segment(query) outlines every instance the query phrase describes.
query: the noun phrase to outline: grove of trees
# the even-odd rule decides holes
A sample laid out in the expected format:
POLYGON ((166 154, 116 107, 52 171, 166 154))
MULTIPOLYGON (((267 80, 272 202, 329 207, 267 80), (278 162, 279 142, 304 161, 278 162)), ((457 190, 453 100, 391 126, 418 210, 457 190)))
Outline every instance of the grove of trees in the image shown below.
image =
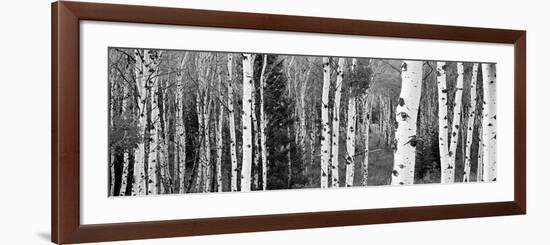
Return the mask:
POLYGON ((361 186, 496 181, 496 64, 485 63, 406 60, 240 53, 207 52, 120 48, 108 49, 109 109, 109 196, 128 196, 207 192, 226 192, 310 188, 339 188, 361 186))

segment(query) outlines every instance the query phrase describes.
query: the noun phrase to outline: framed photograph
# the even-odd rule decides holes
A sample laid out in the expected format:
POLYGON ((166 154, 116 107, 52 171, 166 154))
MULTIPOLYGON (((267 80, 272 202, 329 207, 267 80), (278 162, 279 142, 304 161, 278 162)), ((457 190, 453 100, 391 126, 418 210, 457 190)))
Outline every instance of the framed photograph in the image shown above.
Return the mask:
POLYGON ((52 241, 60 244, 294 229, 526 214, 526 163, 525 159, 526 107, 526 31, 357 20, 59 1, 52 5, 52 241))

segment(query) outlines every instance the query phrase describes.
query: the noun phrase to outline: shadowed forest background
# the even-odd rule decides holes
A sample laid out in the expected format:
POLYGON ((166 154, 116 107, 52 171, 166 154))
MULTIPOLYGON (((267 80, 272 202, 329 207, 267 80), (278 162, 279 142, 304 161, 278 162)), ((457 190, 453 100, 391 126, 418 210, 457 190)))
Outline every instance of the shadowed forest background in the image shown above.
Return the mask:
POLYGON ((496 65, 467 62, 414 61, 366 58, 328 57, 116 48, 109 48, 109 196, 117 196, 312 188, 488 181, 496 180, 495 146, 496 142, 496 111, 495 102, 496 65))

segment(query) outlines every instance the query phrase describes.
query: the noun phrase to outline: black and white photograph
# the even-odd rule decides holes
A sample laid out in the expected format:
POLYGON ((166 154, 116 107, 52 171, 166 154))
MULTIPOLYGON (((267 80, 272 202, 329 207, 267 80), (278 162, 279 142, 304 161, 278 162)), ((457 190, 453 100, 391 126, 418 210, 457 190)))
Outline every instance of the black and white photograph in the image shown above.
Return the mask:
POLYGON ((104 164, 108 169, 108 197, 221 192, 240 192, 316 188, 366 188, 370 186, 469 183, 497 181, 496 142, 496 72, 497 64, 489 62, 392 59, 363 57, 337 57, 291 54, 238 53, 117 47, 108 47, 108 106, 108 158, 104 164))

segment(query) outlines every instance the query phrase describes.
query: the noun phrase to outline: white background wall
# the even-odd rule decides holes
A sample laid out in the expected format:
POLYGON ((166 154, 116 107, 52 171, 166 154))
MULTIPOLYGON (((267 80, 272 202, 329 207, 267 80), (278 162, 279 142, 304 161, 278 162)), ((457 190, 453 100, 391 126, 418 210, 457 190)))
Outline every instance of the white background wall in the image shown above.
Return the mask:
MULTIPOLYGON (((519 29, 527 29, 528 97, 528 140, 528 215, 522 216, 502 217, 331 228, 254 233, 135 241, 120 244, 340 244, 344 242, 348 244, 439 244, 443 241, 447 244, 547 244, 547 220, 550 216, 550 194, 545 173, 550 171, 546 137, 550 136, 545 127, 550 116, 546 105, 550 83, 547 75, 550 50, 550 33, 547 25, 550 21, 544 1, 474 1, 466 0, 445 2, 441 0, 427 1, 413 1, 399 0, 374 2, 343 0, 334 1, 278 0, 216 0, 158 1, 148 0, 114 1, 110 2, 225 10, 394 21, 519 29)), ((0 193, 0 244, 47 244, 49 240, 50 216, 50 0, 28 0, 24 1, 7 1, 2 4, 0 18, 0 193)))

